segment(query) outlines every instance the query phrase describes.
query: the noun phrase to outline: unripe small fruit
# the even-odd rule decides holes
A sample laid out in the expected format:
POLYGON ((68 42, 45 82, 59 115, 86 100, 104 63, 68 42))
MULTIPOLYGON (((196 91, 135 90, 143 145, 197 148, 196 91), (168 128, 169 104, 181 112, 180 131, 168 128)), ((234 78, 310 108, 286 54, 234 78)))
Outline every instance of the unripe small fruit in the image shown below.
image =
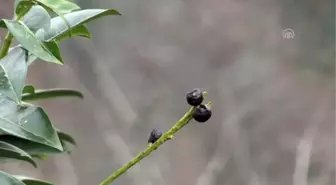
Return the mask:
POLYGON ((156 128, 152 130, 149 137, 148 142, 149 143, 155 143, 162 135, 162 133, 159 128, 156 128))
POLYGON ((197 106, 201 104, 202 103, 204 98, 203 99, 203 94, 201 90, 198 88, 197 88, 192 91, 188 93, 187 92, 186 99, 189 105, 193 106, 197 106))
POLYGON ((205 122, 210 119, 211 115, 212 115, 212 111, 205 106, 206 105, 201 104, 193 113, 193 115, 192 115, 194 119, 198 122, 205 122))

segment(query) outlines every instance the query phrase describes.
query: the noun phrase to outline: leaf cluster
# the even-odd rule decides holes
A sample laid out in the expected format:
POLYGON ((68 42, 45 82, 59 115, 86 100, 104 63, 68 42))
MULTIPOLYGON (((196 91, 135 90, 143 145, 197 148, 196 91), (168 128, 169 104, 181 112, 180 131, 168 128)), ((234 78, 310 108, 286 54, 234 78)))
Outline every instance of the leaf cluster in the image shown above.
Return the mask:
MULTIPOLYGON (((75 141, 70 135, 59 130, 50 120, 43 108, 32 103, 36 100, 63 97, 74 97, 83 98, 83 94, 78 91, 70 89, 37 89, 31 84, 26 84, 26 77, 29 70, 29 66, 38 59, 45 62, 63 65, 64 63, 59 47, 59 43, 65 39, 76 36, 80 37, 91 38, 91 35, 87 27, 87 23, 98 18, 109 15, 121 15, 118 11, 111 9, 82 9, 74 3, 66 0, 14 0, 14 14, 12 19, 0 19, 0 29, 7 29, 8 33, 1 44, 0 55, 0 162, 25 161, 37 167, 36 160, 42 160, 52 155, 71 152, 72 146, 76 145, 75 141), (19 44, 11 47, 14 38, 19 44)), ((51 185, 52 183, 24 176, 9 174, 0 170, 0 185, 51 185)))

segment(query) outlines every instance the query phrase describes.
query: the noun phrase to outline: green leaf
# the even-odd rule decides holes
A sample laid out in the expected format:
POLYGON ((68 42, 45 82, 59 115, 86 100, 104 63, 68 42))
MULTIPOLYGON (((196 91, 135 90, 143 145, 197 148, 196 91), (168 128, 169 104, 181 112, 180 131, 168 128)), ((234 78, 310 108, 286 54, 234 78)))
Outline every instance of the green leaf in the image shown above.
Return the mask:
POLYGON ((15 19, 19 18, 23 16, 30 10, 32 6, 36 4, 32 1, 26 0, 15 0, 14 6, 15 10, 15 14, 14 15, 15 19))
POLYGON ((22 91, 26 77, 27 71, 27 65, 25 60, 26 56, 25 51, 19 47, 16 48, 11 50, 10 50, 8 54, 2 59, 0 61, 0 95, 4 95, 19 104, 21 103, 21 99, 22 91))
POLYGON ((63 151, 69 154, 71 153, 74 146, 76 146, 75 140, 69 135, 68 135, 64 133, 61 133, 64 135, 61 135, 58 131, 58 135, 59 135, 63 148, 63 151), (62 138, 61 140, 61 137, 65 137, 66 138, 62 138))
POLYGON ((33 178, 24 176, 15 175, 14 177, 20 180, 24 183, 26 184, 24 185, 53 185, 52 183, 44 181, 42 181, 38 179, 33 178))
POLYGON ((50 41, 48 42, 43 42, 44 44, 47 48, 54 56, 55 57, 60 61, 63 61, 60 51, 59 47, 56 41, 50 41))
POLYGON ((62 151, 49 146, 43 144, 20 138, 10 135, 0 135, 0 141, 5 141, 3 142, 9 143, 15 146, 20 148, 29 154, 33 157, 37 157, 54 154, 58 154, 64 152, 62 151))
POLYGON ((80 8, 79 6, 74 3, 70 2, 66 0, 34 0, 36 1, 40 4, 41 4, 51 9, 56 13, 60 15, 62 15, 68 13, 69 13, 75 10, 79 10, 80 8))
POLYGON ((0 130, 8 134, 35 142, 50 146, 59 150, 62 150, 62 146, 59 139, 57 134, 47 115, 42 108, 26 103, 21 105, 18 105, 11 101, 6 98, 0 98, 0 130))
POLYGON ((76 146, 77 145, 73 137, 68 134, 67 134, 63 132, 58 131, 58 133, 57 131, 59 137, 61 141, 67 142, 71 144, 76 146))
POLYGON ((34 157, 32 158, 38 158, 36 159, 44 160, 48 159, 48 155, 42 154, 34 154, 30 156, 34 157))
MULTIPOLYGON (((46 145, 34 142, 20 138, 10 135, 0 135, 0 141, 2 141, 10 144, 22 149, 33 157, 37 158, 42 159, 46 158, 48 155, 52 155, 61 153, 68 152, 70 151, 70 147, 65 143, 69 143, 75 146, 76 146, 76 143, 74 139, 69 135, 60 131, 57 131, 58 136, 61 142, 63 149, 63 151, 56 149, 46 145)), ((55 130, 57 130, 56 127, 55 130)))
POLYGON ((60 131, 60 130, 56 128, 57 132, 62 144, 63 148, 63 152, 70 154, 72 152, 73 146, 76 146, 77 145, 73 137, 68 134, 65 133, 60 131))
POLYGON ((16 0, 15 2, 15 6, 16 14, 20 14, 20 13, 24 12, 24 10, 28 8, 29 5, 37 4, 42 6, 45 8, 50 9, 56 13, 60 15, 61 15, 72 12, 72 11, 81 9, 80 8, 80 7, 74 3, 64 0, 29 0, 31 1, 23 0, 16 0))
MULTIPOLYGON (((84 25, 85 24, 91 21, 107 15, 122 15, 118 11, 111 9, 89 9, 85 10, 81 10, 63 15, 70 25, 72 34, 78 36, 83 36, 89 38, 92 36, 84 25)), ((36 32, 36 37, 41 40, 49 41, 54 40, 59 41, 69 36, 69 30, 68 26, 60 16, 51 19, 50 28, 51 29, 47 30, 41 29, 36 32)), ((37 58, 33 55, 29 55, 28 65, 32 64, 37 58)), ((1 21, 0 24, 1 27, 1 21)))
POLYGON ((0 28, 4 28, 7 29, 6 24, 2 21, 0 21, 0 28))
POLYGON ((35 33, 37 30, 42 29, 49 29, 50 25, 51 18, 47 11, 41 6, 39 5, 34 5, 24 16, 22 19, 22 21, 31 31, 35 33))
POLYGON ((25 185, 25 184, 16 178, 9 174, 5 172, 1 171, 0 172, 0 184, 3 185, 25 185))
POLYGON ((25 101, 30 101, 43 99, 47 99, 59 97, 77 97, 82 99, 83 97, 82 93, 78 91, 69 89, 47 89, 43 90, 36 90, 34 94, 28 94, 26 93, 22 95, 22 100, 25 101))
MULTIPOLYGON (((92 36, 87 27, 88 26, 82 25, 78 25, 80 26, 77 26, 71 29, 71 35, 74 36, 78 36, 87 38, 91 38, 92 36)), ((56 41, 59 42, 69 37, 69 32, 67 31, 60 35, 56 38, 56 41)))
POLYGON ((23 88, 22 93, 34 94, 35 90, 35 88, 31 85, 27 85, 23 88))
POLYGON ((61 64, 63 64, 63 61, 53 55, 58 55, 56 54, 60 52, 59 51, 56 53, 53 51, 48 50, 48 47, 41 41, 36 38, 34 34, 30 31, 28 27, 18 21, 8 20, 3 19, 2 21, 5 23, 8 29, 11 33, 25 49, 32 53, 39 58, 46 61, 61 64))
POLYGON ((5 142, 1 141, 0 142, 0 157, 3 157, 7 159, 13 159, 26 161, 30 163, 35 167, 37 167, 36 163, 35 162, 30 155, 21 149, 15 146, 5 142))
MULTIPOLYGON (((32 4, 38 4, 42 6, 46 9, 50 11, 54 12, 61 17, 61 18, 65 23, 70 30, 70 26, 66 19, 65 19, 63 15, 67 13, 69 13, 75 10, 79 10, 80 8, 79 6, 66 0, 32 0, 27 2, 26 0, 21 0, 17 5, 15 9, 18 16, 22 15, 21 14, 26 12, 25 8, 27 8, 29 9, 32 4)), ((69 34, 71 37, 71 32, 69 34)))
MULTIPOLYGON (((85 10, 80 10, 75 12, 69 13, 64 15, 64 17, 69 23, 71 28, 74 28, 98 18, 109 15, 121 15, 118 11, 111 9, 89 9, 85 10)), ((50 29, 48 31, 44 30, 38 30, 36 33, 36 37, 42 40, 46 40, 49 41, 57 38, 66 34, 67 34, 68 28, 68 27, 64 22, 60 16, 51 19, 50 29)))

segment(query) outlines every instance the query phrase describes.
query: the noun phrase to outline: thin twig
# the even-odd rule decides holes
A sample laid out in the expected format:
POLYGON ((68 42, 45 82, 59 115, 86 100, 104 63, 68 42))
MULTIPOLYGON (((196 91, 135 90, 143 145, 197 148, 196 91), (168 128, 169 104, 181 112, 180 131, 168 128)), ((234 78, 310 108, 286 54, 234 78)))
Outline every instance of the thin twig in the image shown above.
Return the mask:
MULTIPOLYGON (((153 144, 148 146, 148 148, 141 152, 130 161, 108 177, 103 181, 99 184, 102 185, 107 185, 111 183, 116 179, 123 174, 130 168, 139 162, 148 155, 155 150, 161 145, 174 136, 174 134, 186 125, 192 120, 192 114, 196 108, 194 107, 193 107, 188 110, 180 120, 176 122, 176 124, 168 131, 164 134, 153 144)), ((209 106, 212 103, 208 103, 209 106)))

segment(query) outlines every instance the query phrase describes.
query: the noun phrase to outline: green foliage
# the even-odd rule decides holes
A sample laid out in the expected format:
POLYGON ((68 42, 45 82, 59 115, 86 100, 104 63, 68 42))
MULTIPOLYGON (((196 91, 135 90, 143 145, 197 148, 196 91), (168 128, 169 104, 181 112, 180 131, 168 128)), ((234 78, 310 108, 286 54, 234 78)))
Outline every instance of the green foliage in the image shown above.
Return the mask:
POLYGON ((12 176, 9 174, 2 171, 0 171, 0 184, 3 185, 25 185, 24 183, 13 176, 12 176))
POLYGON ((42 6, 38 5, 33 5, 29 12, 23 16, 22 21, 33 33, 40 29, 47 29, 51 26, 50 25, 51 18, 47 10, 45 10, 42 6))
POLYGON ((53 184, 49 182, 43 181, 33 178, 29 177, 21 176, 15 175, 17 176, 13 176, 23 182, 24 184, 29 185, 53 185, 53 184))
POLYGON ((15 146, 5 142, 1 141, 0 142, 0 149, 1 155, 3 160, 14 159, 26 161, 30 163, 34 166, 36 167, 36 163, 35 162, 30 155, 23 150, 15 146))
MULTIPOLYGON (((29 101, 36 100, 53 98, 60 97, 77 97, 82 99, 83 97, 82 93, 78 91, 69 89, 49 89, 45 90, 39 90, 23 94, 22 96, 22 100, 25 101, 29 101)), ((28 85, 27 89, 29 87, 28 85)))
MULTIPOLYGON (((64 15, 64 17, 69 24, 72 29, 73 32, 80 35, 84 33, 85 36, 87 34, 87 30, 84 29, 78 29, 78 33, 74 32, 75 28, 79 27, 83 27, 84 24, 101 17, 109 15, 121 15, 115 10, 111 9, 107 10, 101 9, 90 9, 86 10, 81 10, 67 14, 64 15), (79 31, 84 30, 84 32, 81 32, 79 31)), ((59 17, 52 18, 51 21, 49 30, 41 29, 36 33, 36 36, 40 39, 48 41, 51 40, 58 39, 63 36, 64 38, 64 35, 69 35, 69 30, 67 26, 63 20, 62 17, 58 16, 59 17)))
POLYGON ((8 55, 1 60, 0 61, 0 91, 3 95, 19 104, 21 103, 21 99, 22 89, 24 86, 24 81, 26 77, 27 71, 27 66, 25 63, 25 58, 26 52, 20 48, 16 48, 16 49, 11 50, 8 55))
MULTIPOLYGON (((66 133, 59 131, 51 122, 46 112, 38 105, 31 104, 33 101, 53 98, 70 97, 74 97, 83 98, 82 92, 70 89, 35 89, 33 85, 25 83, 29 65, 38 59, 47 62, 58 64, 64 64, 58 44, 61 41, 72 36, 78 36, 88 38, 92 38, 86 24, 98 18, 109 15, 120 15, 120 13, 112 9, 95 9, 81 10, 79 6, 70 1, 64 0, 14 0, 14 14, 13 19, 0 19, 0 28, 6 29, 8 32, 2 43, 0 51, 0 162, 11 162, 20 161, 27 162, 37 167, 35 160, 40 159, 40 160, 47 159, 48 156, 71 152, 72 146, 76 146, 76 142, 72 136, 66 133), (12 42, 15 38, 19 45, 11 47, 12 42)), ((0 185, 52 185, 52 183, 43 181, 29 177, 13 175, 0 171, 0 185)))
POLYGON ((46 42, 39 40, 31 30, 25 25, 21 22, 14 20, 10 20, 2 19, 2 22, 4 22, 9 31, 20 44, 28 51, 44 61, 62 64, 63 62, 59 55, 59 50, 56 42, 54 41, 46 42))

